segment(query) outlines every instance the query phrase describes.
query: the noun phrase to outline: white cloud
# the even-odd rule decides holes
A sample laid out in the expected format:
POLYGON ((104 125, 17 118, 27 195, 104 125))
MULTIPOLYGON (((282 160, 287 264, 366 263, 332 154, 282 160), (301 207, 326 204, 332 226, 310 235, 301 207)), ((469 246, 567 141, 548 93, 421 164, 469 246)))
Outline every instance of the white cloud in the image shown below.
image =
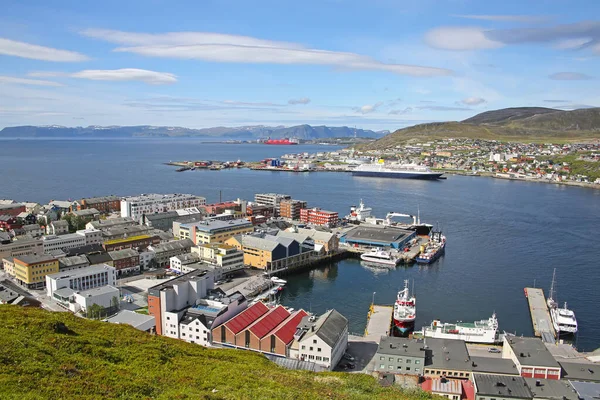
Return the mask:
POLYGON ((14 77, 6 76, 0 76, 0 84, 8 83, 9 84, 31 85, 38 86, 54 86, 52 87, 64 86, 59 83, 51 81, 44 80, 30 79, 14 77))
POLYGON ((491 40, 487 38, 484 29, 475 27, 441 27, 428 31, 425 36, 425 41, 429 46, 440 49, 462 51, 469 50, 490 49, 502 47, 503 43, 491 40))
POLYGON ((171 84, 177 82, 177 78, 175 74, 169 73, 152 71, 140 69, 128 68, 123 69, 109 70, 85 70, 73 73, 57 72, 32 72, 27 75, 34 77, 67 77, 92 80, 111 81, 140 81, 152 85, 171 84))
POLYGON ((361 107, 355 107, 354 110, 355 112, 363 114, 367 114, 375 111, 384 104, 382 103, 384 102, 378 102, 378 103, 370 105, 364 105, 361 107))
POLYGON ((516 15, 452 15, 455 17, 470 19, 490 21, 503 22, 514 22, 531 23, 542 22, 548 20, 548 17, 542 16, 516 15))
POLYGON ((121 45, 115 51, 132 53, 152 57, 183 59, 193 59, 213 62, 324 65, 353 70, 376 70, 420 77, 451 75, 453 71, 446 69, 426 66, 382 63, 370 57, 354 53, 332 51, 308 48, 296 43, 273 41, 244 36, 199 32, 175 32, 155 34, 124 32, 108 30, 89 29, 81 32, 85 36, 96 38, 121 45))
POLYGON ((394 115, 408 114, 409 113, 413 111, 413 110, 411 107, 407 107, 403 109, 397 109, 389 111, 389 114, 394 115))
POLYGON ((554 46, 556 49, 565 50, 573 49, 577 49, 592 41, 594 39, 587 37, 589 38, 579 38, 559 40, 554 46))
POLYGON ((292 105, 296 105, 301 104, 305 105, 311 102, 311 99, 304 97, 303 98, 293 99, 288 100, 288 104, 292 105))
POLYGON ((0 55, 5 55, 38 60, 58 62, 74 62, 85 61, 89 59, 88 57, 80 53, 66 50, 63 50, 16 41, 3 38, 0 38, 0 55))
POLYGON ((548 77, 553 80, 587 80, 594 79, 590 76, 582 73, 574 72, 560 72, 549 75, 551 76, 548 77))
POLYGON ((485 103, 486 101, 485 99, 478 97, 469 97, 462 100, 461 101, 463 104, 472 106, 475 105, 479 105, 485 103))

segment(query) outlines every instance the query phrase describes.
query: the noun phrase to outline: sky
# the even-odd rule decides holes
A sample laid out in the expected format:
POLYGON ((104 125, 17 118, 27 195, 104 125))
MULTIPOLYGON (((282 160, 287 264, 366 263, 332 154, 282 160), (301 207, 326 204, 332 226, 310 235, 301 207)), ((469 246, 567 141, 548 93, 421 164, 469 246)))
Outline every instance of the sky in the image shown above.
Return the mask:
POLYGON ((223 0, 167 1, 159 0, 81 1, 3 0, 0 16, 0 127, 23 125, 59 125, 68 126, 149 125, 194 127, 309 124, 391 130, 420 123, 465 119, 480 112, 507 107, 530 106, 551 107, 565 110, 600 106, 600 1, 592 0, 485 1, 481 0, 303 0, 223 0))

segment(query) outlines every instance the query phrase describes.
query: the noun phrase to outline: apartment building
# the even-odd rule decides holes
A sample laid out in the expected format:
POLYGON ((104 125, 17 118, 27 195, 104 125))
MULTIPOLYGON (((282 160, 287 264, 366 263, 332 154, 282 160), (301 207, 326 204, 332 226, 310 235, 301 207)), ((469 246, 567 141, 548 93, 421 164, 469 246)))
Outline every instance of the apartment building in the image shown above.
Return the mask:
POLYGON ((16 257, 26 255, 39 255, 44 253, 43 248, 43 243, 41 240, 33 239, 18 239, 20 240, 9 241, 8 243, 4 243, 0 244, 0 260, 7 258, 16 257))
POLYGON ((181 239, 191 239, 195 245, 217 243, 222 243, 236 235, 253 232, 254 230, 252 223, 245 219, 236 219, 228 221, 212 220, 207 220, 186 224, 180 224, 178 232, 173 232, 175 236, 181 239))
POLYGON ((308 224, 324 226, 329 227, 335 227, 339 221, 339 217, 337 212, 322 210, 318 208, 313 208, 311 209, 302 209, 300 212, 300 221, 308 224))
POLYGON ((273 193, 256 193, 255 196, 255 203, 262 205, 274 207, 275 208, 276 216, 280 216, 280 205, 281 201, 286 200, 290 200, 292 199, 290 195, 273 193))
POLYGON ((88 198, 84 198, 76 202, 74 206, 72 211, 88 209, 93 208, 97 210, 103 214, 108 214, 114 212, 119 212, 121 205, 121 200, 118 196, 109 196, 96 197, 88 198))
POLYGON ((243 251, 237 249, 236 247, 225 244, 204 244, 194 247, 192 247, 191 252, 193 255, 197 255, 200 261, 213 265, 219 272, 215 278, 219 280, 221 276, 227 275, 242 270, 244 267, 244 255, 243 251))
POLYGON ((44 287, 46 283, 46 276, 50 274, 57 273, 59 270, 59 264, 57 258, 47 255, 21 255, 23 256, 14 257, 13 261, 14 263, 14 276, 21 285, 31 289, 39 289, 44 287))
POLYGON ((280 215, 281 217, 293 220, 300 220, 301 210, 307 208, 307 201, 288 199, 280 201, 280 215))
POLYGON ((138 221, 143 214, 151 214, 176 210, 178 209, 202 206, 206 204, 206 198, 190 194, 141 194, 143 195, 123 198, 120 205, 122 217, 129 217, 138 221))

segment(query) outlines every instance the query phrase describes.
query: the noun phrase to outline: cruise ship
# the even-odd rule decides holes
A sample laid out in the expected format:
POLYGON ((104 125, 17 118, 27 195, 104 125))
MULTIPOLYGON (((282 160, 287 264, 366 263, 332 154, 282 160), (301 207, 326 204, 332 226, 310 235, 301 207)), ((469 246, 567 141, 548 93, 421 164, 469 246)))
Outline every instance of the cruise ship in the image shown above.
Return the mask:
POLYGON ((404 289, 397 294, 397 299, 394 305, 393 314, 393 336, 403 336, 414 330, 414 326, 416 317, 416 300, 415 296, 409 293, 408 280, 404 280, 405 285, 404 289))
POLYGON ((352 171, 352 176, 380 177, 406 179, 434 180, 439 179, 444 174, 431 171, 428 167, 412 164, 394 164, 374 163, 372 164, 361 164, 352 171))
POLYGON ((434 320, 429 327, 423 327, 422 334, 425 337, 444 339, 457 339, 471 343, 494 344, 502 342, 502 336, 498 330, 498 323, 495 312, 489 319, 477 321, 470 323, 456 322, 458 323, 443 323, 438 320, 434 320))
POLYGON ((547 303, 555 331, 559 335, 568 335, 577 333, 578 329, 577 321, 574 312, 567 308, 567 303, 565 302, 563 308, 560 308, 555 298, 556 294, 555 287, 555 279, 556 269, 554 269, 552 282, 547 303))

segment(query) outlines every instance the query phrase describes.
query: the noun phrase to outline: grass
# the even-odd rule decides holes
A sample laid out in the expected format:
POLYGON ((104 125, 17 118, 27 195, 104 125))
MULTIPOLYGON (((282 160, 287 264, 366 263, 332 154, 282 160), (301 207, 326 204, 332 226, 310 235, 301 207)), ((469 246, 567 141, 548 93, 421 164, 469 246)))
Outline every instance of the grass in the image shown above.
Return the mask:
POLYGON ((287 399, 429 399, 433 397, 424 392, 403 392, 397 388, 381 388, 374 378, 364 374, 322 373, 317 374, 305 371, 292 371, 280 368, 255 352, 236 350, 212 349, 138 331, 132 327, 82 319, 67 313, 53 313, 39 309, 2 305, 0 309, 0 339, 0 399, 7 399, 287 399), (59 323, 64 324, 69 331, 57 329, 59 323))

